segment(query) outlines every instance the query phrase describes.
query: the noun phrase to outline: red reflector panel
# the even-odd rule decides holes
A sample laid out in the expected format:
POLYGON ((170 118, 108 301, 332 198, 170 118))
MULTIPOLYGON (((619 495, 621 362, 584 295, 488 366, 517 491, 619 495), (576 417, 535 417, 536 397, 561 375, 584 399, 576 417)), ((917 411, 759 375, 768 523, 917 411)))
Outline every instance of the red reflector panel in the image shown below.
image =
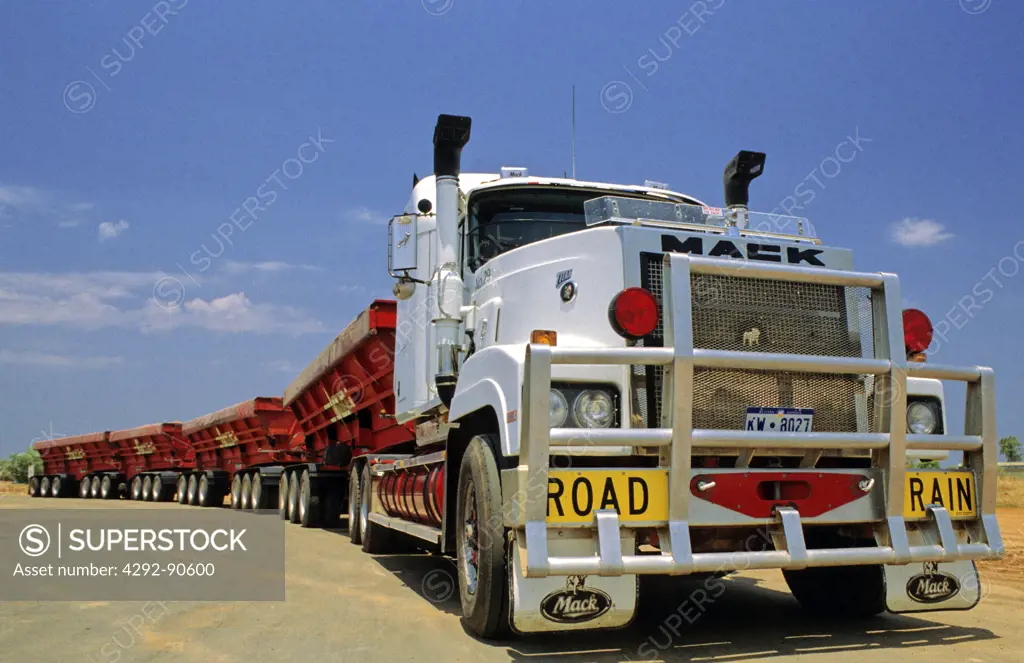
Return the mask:
POLYGON ((916 353, 924 352, 931 344, 933 336, 933 327, 929 318, 922 311, 915 309, 907 309, 902 312, 906 349, 911 352, 916 353))
POLYGON ((657 302, 652 294, 645 289, 637 287, 629 287, 617 294, 612 301, 609 310, 609 320, 612 326, 619 335, 629 338, 641 338, 653 332, 657 325, 659 319, 657 302))
POLYGON ((866 478, 859 474, 831 473, 755 472, 735 473, 708 473, 695 476, 690 483, 691 493, 696 497, 750 517, 759 518, 772 518, 777 507, 792 506, 804 517, 816 517, 867 495, 858 485, 866 478), (702 492, 697 484, 705 488, 702 492))

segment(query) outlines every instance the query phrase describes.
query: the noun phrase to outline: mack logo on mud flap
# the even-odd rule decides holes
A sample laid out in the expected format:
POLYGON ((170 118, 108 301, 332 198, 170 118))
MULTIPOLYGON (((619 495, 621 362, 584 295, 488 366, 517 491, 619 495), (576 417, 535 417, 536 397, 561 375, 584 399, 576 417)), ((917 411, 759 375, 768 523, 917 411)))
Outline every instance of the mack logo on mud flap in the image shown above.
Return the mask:
POLYGON ((541 613, 548 620, 560 623, 577 623, 594 619, 606 613, 611 607, 611 599, 609 595, 599 589, 590 589, 584 587, 586 576, 567 576, 565 588, 551 593, 544 597, 540 606, 541 613))
POLYGON ((736 243, 732 241, 708 239, 707 243, 714 242, 709 250, 705 250, 705 237, 689 237, 684 240, 674 235, 665 234, 661 236, 661 251, 713 257, 720 257, 755 260, 778 263, 785 262, 796 265, 801 264, 824 267, 825 263, 817 257, 825 252, 818 249, 806 249, 795 246, 784 247, 776 244, 748 243, 736 243), (741 248, 745 249, 745 255, 741 248))
POLYGON ((960 583, 956 577, 938 570, 938 563, 931 562, 924 564, 923 572, 914 576, 908 581, 906 589, 907 595, 913 600, 920 603, 937 603, 953 597, 960 591, 960 583))

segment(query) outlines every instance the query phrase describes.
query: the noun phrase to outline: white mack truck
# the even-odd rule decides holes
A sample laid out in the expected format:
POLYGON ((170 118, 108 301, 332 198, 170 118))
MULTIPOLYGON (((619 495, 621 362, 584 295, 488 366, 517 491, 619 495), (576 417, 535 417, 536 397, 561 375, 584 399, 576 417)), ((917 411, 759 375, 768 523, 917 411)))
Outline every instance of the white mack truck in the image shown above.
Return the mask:
POLYGON ((461 151, 470 137, 470 118, 440 115, 434 132, 434 174, 414 181, 409 207, 390 222, 389 270, 399 299, 394 364, 395 419, 415 423, 415 453, 358 458, 350 474, 350 535, 369 552, 389 552, 407 544, 455 555, 464 625, 477 636, 622 627, 636 614, 639 574, 720 574, 747 569, 781 569, 796 599, 809 611, 856 615, 973 608, 981 596, 974 560, 999 558, 1004 552, 996 517, 996 416, 993 372, 987 368, 938 365, 925 361, 932 325, 920 311, 901 311, 900 281, 894 274, 854 272, 851 251, 823 245, 806 219, 748 212, 748 185, 763 172, 765 154, 741 151, 725 170, 725 207, 719 208, 661 186, 629 186, 530 176, 526 169, 504 167, 499 174, 461 174, 461 151), (946 427, 941 380, 967 382, 966 422, 962 434, 946 427), (911 471, 907 457, 944 457, 951 450, 965 453, 961 470, 911 471))

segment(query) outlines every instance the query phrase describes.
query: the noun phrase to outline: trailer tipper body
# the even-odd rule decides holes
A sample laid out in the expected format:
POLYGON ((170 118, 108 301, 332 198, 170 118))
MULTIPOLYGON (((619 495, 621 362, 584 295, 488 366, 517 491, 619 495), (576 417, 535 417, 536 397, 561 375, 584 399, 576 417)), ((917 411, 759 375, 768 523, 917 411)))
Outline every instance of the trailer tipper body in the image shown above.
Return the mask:
POLYGON ((106 498, 115 497, 112 481, 119 473, 119 466, 114 457, 109 441, 109 431, 35 442, 31 447, 39 452, 43 462, 43 473, 29 479, 29 494, 33 496, 62 497, 76 494, 83 498, 101 497, 106 498))
POLYGON ((173 499, 181 474, 194 468, 194 453, 182 434, 180 421, 151 424, 131 429, 110 432, 109 442, 121 471, 116 480, 125 484, 125 494, 129 499, 147 501, 168 501, 173 499))
POLYGON ((220 505, 225 495, 230 494, 232 508, 261 509, 274 497, 279 473, 275 468, 289 461, 291 451, 289 445, 296 428, 295 418, 290 410, 284 407, 279 397, 258 397, 188 421, 182 425, 182 432, 195 454, 195 471, 179 477, 178 502, 205 506, 220 505), (195 483, 195 489, 189 492, 189 483, 195 483))

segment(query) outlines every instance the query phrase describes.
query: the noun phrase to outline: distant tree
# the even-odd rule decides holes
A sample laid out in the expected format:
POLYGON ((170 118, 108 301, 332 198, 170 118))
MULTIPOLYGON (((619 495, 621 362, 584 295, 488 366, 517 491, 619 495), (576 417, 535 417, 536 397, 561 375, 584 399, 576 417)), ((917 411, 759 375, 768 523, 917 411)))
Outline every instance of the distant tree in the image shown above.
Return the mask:
POLYGON ((16 483, 24 483, 28 480, 29 468, 34 467, 37 474, 41 472, 43 467, 42 461, 38 452, 34 450, 29 450, 25 452, 12 454, 7 460, 0 460, 0 480, 5 480, 12 481, 16 483))
POLYGON ((929 460, 919 460, 911 463, 910 466, 913 469, 940 469, 939 461, 929 460))
POLYGON ((1021 449, 1021 444, 1017 437, 1013 436, 1007 436, 999 440, 999 451, 1005 457, 1008 462, 1021 462, 1022 458, 1021 449))

